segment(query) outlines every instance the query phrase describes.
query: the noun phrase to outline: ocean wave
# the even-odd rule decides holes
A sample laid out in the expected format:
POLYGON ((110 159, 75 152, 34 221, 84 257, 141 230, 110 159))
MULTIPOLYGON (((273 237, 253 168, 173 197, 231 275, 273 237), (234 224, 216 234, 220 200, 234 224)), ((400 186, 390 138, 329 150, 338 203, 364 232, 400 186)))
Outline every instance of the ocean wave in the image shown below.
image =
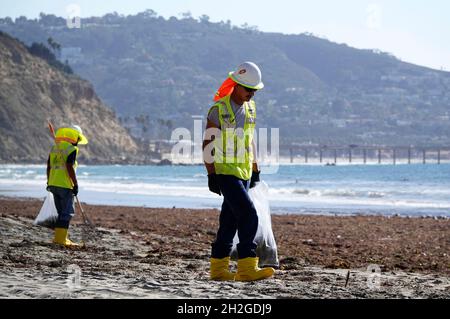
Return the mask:
POLYGON ((342 208, 359 211, 369 208, 376 208, 381 211, 384 209, 408 209, 412 212, 422 209, 437 209, 446 210, 450 209, 450 202, 447 200, 432 201, 428 199, 418 200, 419 199, 395 200, 390 200, 383 198, 372 198, 368 197, 364 198, 350 197, 329 197, 325 196, 321 197, 309 196, 304 196, 298 197, 282 194, 272 195, 268 197, 271 205, 282 206, 294 206, 299 208, 306 207, 322 208, 327 209, 342 208))
POLYGON ((358 191, 346 189, 317 190, 301 189, 295 189, 282 188, 278 189, 272 189, 272 193, 278 193, 285 194, 290 193, 298 195, 306 195, 314 197, 322 197, 326 196, 333 197, 349 197, 378 198, 382 198, 386 196, 386 193, 382 192, 372 191, 358 191))
POLYGON ((126 176, 115 176, 114 175, 113 180, 130 180, 130 177, 126 176))
POLYGON ((295 194, 306 195, 310 194, 310 191, 306 189, 294 189, 293 193, 295 194))
POLYGON ((87 182, 83 182, 80 189, 89 191, 122 194, 147 195, 151 196, 156 195, 171 196, 175 197, 179 196, 202 197, 210 197, 209 191, 206 186, 191 186, 187 187, 184 185, 174 185, 155 183, 128 183, 113 182, 107 183, 87 182))
POLYGON ((380 198, 385 197, 386 194, 381 192, 369 192, 367 193, 368 197, 373 198, 380 198))
POLYGON ((40 168, 46 168, 46 164, 2 164, 1 163, 0 168, 5 169, 3 168, 10 169, 21 169, 40 168))
POLYGON ((43 178, 37 179, 0 179, 0 185, 4 188, 11 186, 12 187, 18 187, 22 186, 35 187, 44 185, 47 183, 45 182, 46 178, 41 177, 43 178))

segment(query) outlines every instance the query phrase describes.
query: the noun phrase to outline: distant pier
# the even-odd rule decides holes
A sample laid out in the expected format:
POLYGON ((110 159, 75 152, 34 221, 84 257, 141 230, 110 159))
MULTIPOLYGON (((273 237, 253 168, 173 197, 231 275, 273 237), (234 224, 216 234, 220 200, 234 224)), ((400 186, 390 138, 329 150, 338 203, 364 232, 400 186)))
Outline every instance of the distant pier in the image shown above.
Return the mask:
POLYGON ((395 165, 400 162, 410 164, 414 163, 431 164, 441 164, 442 161, 450 162, 450 146, 444 147, 397 146, 360 146, 356 145, 342 146, 298 145, 281 145, 280 152, 288 155, 290 159, 290 163, 310 163, 314 159, 318 159, 319 163, 335 164, 342 163, 359 163, 366 164, 370 161, 380 164, 391 164, 395 165))

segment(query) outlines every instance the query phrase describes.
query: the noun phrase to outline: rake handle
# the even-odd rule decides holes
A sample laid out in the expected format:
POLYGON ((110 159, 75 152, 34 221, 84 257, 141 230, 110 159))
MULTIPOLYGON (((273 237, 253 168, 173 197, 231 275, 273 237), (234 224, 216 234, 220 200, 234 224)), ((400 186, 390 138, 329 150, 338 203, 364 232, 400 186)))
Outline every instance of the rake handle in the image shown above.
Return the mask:
POLYGON ((91 226, 93 225, 89 218, 88 218, 81 205, 81 203, 79 199, 78 200, 78 196, 75 196, 77 202, 80 210, 82 214, 84 222, 90 225, 91 226))

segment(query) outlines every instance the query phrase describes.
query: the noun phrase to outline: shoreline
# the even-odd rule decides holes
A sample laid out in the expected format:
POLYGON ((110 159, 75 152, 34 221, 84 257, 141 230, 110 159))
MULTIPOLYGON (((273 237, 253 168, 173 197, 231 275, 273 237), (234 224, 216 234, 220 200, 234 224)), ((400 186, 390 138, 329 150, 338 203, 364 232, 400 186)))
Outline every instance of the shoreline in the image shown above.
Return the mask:
MULTIPOLYGON (((232 282, 213 282, 208 279, 210 247, 217 231, 219 210, 173 209, 90 205, 82 203, 84 210, 96 226, 95 231, 83 225, 78 207, 69 231, 70 238, 76 242, 85 241, 86 248, 78 250, 64 249, 51 244, 53 230, 31 225, 42 204, 42 200, 0 197, 0 297, 5 298, 203 298, 428 298, 450 298, 450 220, 428 218, 408 218, 372 216, 349 216, 345 217, 302 215, 272 215, 272 226, 277 245, 280 265, 272 279, 252 283, 232 282), (80 271, 82 285, 75 289, 67 288, 67 279, 74 267, 80 271)), ((237 267, 234 260, 231 267, 237 267)))
MULTIPOLYGON (((344 208, 328 210, 313 208, 297 208, 293 206, 286 207, 276 206, 271 203, 271 215, 276 216, 313 216, 336 217, 379 217, 392 218, 396 217, 400 218, 437 219, 450 220, 450 215, 444 215, 444 213, 410 213, 408 214, 402 211, 391 211, 387 212, 380 209, 375 210, 371 209, 360 209, 357 211, 344 208)), ((172 204, 167 206, 155 206, 139 204, 134 205, 121 203, 115 204, 106 204, 100 201, 101 202, 94 203, 88 199, 87 201, 83 201, 84 205, 98 206, 103 207, 121 207, 135 209, 143 208, 148 209, 182 209, 204 211, 216 210, 220 209, 220 204, 215 207, 208 206, 204 207, 198 206, 177 206, 172 204)), ((33 197, 32 195, 25 196, 19 195, 9 195, 4 193, 0 195, 0 199, 23 201, 43 201, 46 195, 45 193, 41 196, 37 196, 33 197)))
MULTIPOLYGON (((336 208, 331 211, 326 211, 322 209, 318 210, 313 208, 308 209, 304 208, 286 207, 280 207, 271 205, 271 216, 312 216, 335 217, 375 217, 417 219, 433 219, 450 220, 450 216, 439 214, 424 213, 422 214, 406 214, 397 212, 383 213, 378 210, 375 211, 360 209, 360 212, 354 212, 336 211, 336 208), (302 210, 301 213, 297 211, 302 210)), ((195 210, 202 211, 219 210, 220 206, 219 204, 217 208, 209 207, 180 207, 174 206, 170 207, 138 205, 109 204, 97 203, 90 203, 82 201, 84 205, 111 207, 121 207, 133 209, 137 209, 141 208, 148 209, 168 209, 195 210)), ((46 195, 38 196, 34 197, 17 195, 10 195, 0 194, 0 200, 35 201, 43 201, 46 195)))

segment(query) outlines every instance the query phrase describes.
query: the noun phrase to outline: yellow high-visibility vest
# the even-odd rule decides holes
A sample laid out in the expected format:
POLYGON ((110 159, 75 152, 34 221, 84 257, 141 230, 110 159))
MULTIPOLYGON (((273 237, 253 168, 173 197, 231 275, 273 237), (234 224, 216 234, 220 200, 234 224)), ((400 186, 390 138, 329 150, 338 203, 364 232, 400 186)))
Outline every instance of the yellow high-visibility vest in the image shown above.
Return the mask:
POLYGON ((244 103, 245 113, 245 118, 244 129, 236 128, 235 116, 230 103, 230 96, 226 96, 218 101, 210 110, 214 107, 218 106, 219 121, 221 134, 214 141, 214 163, 216 174, 231 175, 244 180, 250 180, 252 173, 252 168, 254 156, 252 148, 252 144, 256 119, 256 106, 253 100, 244 103))
MULTIPOLYGON (((66 166, 67 159, 70 154, 75 151, 78 156, 78 147, 72 145, 72 144, 65 141, 61 141, 56 143, 52 148, 50 154, 50 172, 48 184, 50 186, 54 186, 71 189, 73 188, 72 182, 68 174, 66 166)), ((75 170, 77 166, 77 161, 73 166, 74 170, 75 170)))

